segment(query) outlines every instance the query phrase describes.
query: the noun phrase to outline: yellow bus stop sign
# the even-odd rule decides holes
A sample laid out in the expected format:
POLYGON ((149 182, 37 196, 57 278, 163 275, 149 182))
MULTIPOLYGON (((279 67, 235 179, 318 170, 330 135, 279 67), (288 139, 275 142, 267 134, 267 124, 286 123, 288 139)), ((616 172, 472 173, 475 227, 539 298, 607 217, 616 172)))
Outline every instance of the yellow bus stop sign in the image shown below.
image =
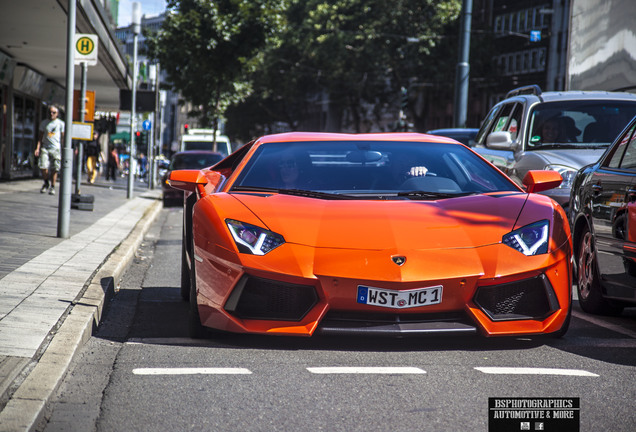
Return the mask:
POLYGON ((74 64, 78 65, 82 63, 86 63, 91 66, 96 65, 98 60, 98 36, 91 34, 75 34, 74 53, 74 64))

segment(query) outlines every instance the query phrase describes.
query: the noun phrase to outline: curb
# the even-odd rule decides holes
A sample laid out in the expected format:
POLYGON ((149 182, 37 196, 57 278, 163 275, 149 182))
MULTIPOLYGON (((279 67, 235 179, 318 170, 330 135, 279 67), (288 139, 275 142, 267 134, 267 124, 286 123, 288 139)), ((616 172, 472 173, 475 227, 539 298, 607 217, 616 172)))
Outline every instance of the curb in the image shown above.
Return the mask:
POLYGON ((145 235, 161 210, 162 206, 161 201, 157 200, 146 211, 141 219, 130 233, 106 259, 94 275, 80 299, 73 306, 35 366, 12 396, 0 415, 0 431, 33 431, 44 418, 47 405, 65 376, 77 352, 89 339, 101 321, 105 306, 114 294, 117 284, 129 266, 145 235))

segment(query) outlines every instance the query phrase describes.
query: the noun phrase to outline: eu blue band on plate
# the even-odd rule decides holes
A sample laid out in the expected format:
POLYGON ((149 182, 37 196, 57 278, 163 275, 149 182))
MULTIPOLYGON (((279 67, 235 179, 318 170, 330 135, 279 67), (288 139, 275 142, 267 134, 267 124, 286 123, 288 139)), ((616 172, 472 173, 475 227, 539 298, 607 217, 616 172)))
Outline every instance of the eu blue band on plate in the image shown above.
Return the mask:
POLYGON ((358 290, 357 301, 359 303, 365 304, 367 303, 368 291, 368 287, 358 286, 358 290))

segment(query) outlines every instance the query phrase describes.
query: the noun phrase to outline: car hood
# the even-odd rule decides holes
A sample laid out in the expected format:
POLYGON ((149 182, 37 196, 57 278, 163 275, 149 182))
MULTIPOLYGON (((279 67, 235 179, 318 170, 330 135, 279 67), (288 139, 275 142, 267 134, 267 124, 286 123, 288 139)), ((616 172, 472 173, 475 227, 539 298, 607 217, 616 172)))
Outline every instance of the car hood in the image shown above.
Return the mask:
POLYGON ((581 168, 583 166, 595 163, 607 149, 603 148, 601 149, 561 149, 539 150, 533 150, 531 153, 542 158, 546 164, 555 164, 567 166, 577 169, 581 168))
POLYGON ((395 249, 406 250, 469 248, 498 243, 504 234, 512 230, 528 196, 520 192, 495 195, 476 195, 436 201, 417 201, 325 200, 279 194, 270 195, 232 194, 271 230, 284 236, 287 243, 294 243, 320 248, 358 249, 379 250, 395 249))

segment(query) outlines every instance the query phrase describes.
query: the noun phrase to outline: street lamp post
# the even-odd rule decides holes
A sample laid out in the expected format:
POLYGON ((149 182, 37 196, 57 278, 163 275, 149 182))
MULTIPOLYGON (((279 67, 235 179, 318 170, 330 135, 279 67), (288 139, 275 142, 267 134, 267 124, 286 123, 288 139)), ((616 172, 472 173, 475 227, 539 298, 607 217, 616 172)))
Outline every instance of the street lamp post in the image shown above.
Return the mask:
POLYGON ((470 40, 470 34, 472 14, 472 0, 463 0, 461 23, 460 48, 459 59, 456 70, 455 99, 454 126, 460 128, 466 128, 467 108, 469 81, 469 62, 470 40))
POLYGON ((69 0, 68 4, 67 23, 67 42, 66 65, 66 100, 65 104, 66 110, 64 141, 62 149, 61 178, 61 187, 58 206, 58 214, 57 237, 62 238, 69 238, 70 211, 72 168, 72 159, 73 153, 72 146, 72 123, 73 101, 74 71, 74 45, 76 18, 76 0, 69 0))
POLYGON ((127 198, 129 199, 133 198, 134 173, 136 166, 136 161, 135 157, 136 153, 135 144, 136 114, 136 98, 137 76, 137 63, 138 41, 138 37, 141 27, 141 7, 139 2, 132 2, 132 19, 133 41, 133 75, 131 97, 131 113, 130 136, 129 168, 128 177, 127 198))

